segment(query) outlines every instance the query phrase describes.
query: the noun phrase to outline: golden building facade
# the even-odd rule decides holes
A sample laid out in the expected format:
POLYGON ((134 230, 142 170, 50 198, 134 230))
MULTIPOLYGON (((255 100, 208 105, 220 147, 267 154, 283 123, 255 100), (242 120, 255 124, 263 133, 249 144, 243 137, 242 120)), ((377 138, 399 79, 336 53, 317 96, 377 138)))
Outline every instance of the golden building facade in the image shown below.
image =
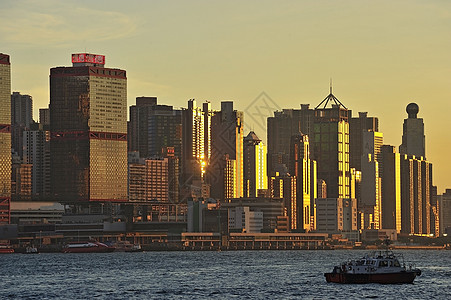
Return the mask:
POLYGON ((51 155, 51 178, 52 194, 61 201, 127 201, 127 195, 127 82, 125 70, 104 68, 103 64, 74 62, 74 67, 60 67, 51 69, 50 80, 51 155))
POLYGON ((0 197, 10 197, 11 181, 11 84, 10 59, 8 55, 0 53, 0 197))

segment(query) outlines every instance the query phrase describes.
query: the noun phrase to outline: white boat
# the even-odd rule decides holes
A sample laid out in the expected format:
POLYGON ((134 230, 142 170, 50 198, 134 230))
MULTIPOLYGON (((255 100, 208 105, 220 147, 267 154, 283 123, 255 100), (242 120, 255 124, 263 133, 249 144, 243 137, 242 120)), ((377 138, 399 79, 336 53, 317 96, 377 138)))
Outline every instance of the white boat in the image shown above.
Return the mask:
POLYGON ((382 250, 380 251, 375 251, 358 260, 350 260, 344 263, 339 266, 335 266, 332 272, 324 274, 327 282, 344 283, 378 283, 389 284, 412 283, 417 276, 421 275, 421 270, 414 268, 412 265, 408 266, 405 265, 402 254, 395 255, 391 250, 382 250), (398 260, 401 259, 402 263, 398 260))

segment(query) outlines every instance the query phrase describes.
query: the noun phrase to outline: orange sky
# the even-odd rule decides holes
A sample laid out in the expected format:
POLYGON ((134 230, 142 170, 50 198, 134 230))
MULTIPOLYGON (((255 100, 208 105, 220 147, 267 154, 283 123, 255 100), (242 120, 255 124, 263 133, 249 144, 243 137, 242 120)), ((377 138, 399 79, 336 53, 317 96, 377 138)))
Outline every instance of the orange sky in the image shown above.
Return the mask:
POLYGON ((188 99, 210 100, 215 108, 219 108, 221 100, 234 100, 236 108, 245 111, 245 123, 264 139, 265 115, 269 117, 271 108, 298 108, 301 103, 309 103, 313 108, 329 93, 329 79, 333 77, 334 95, 356 114, 360 111, 367 111, 370 116, 378 116, 385 143, 398 146, 401 142, 403 119, 407 117, 404 109, 409 102, 416 102, 420 107, 419 117, 424 118, 426 134, 426 156, 434 165, 434 182, 439 188, 439 194, 451 185, 448 174, 451 166, 448 150, 451 146, 451 135, 449 117, 451 113, 450 95, 451 1, 365 1, 125 1, 21 1, 3 0, 0 12, 0 52, 11 54, 12 70, 12 91, 33 95, 36 120, 38 109, 49 104, 49 68, 57 66, 70 66, 70 53, 87 52, 106 55, 106 66, 127 69, 129 106, 134 104, 137 96, 158 96, 160 103, 185 106, 188 99), (263 91, 267 96, 259 97, 263 91))

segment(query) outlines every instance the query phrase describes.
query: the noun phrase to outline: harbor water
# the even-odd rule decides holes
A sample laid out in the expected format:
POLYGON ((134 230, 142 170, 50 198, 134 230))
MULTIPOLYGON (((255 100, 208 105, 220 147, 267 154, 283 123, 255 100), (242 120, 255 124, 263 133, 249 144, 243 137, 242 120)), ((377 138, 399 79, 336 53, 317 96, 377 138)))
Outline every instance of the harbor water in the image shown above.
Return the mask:
POLYGON ((393 285, 368 284, 364 285, 352 284, 348 285, 327 283, 323 274, 332 270, 334 265, 346 260, 360 258, 367 252, 363 250, 301 250, 297 251, 239 251, 205 252, 187 251, 167 252, 64 254, 57 253, 47 254, 12 254, 0 256, 1 269, 0 276, 0 299, 369 299, 451 299, 451 251, 421 250, 395 251, 403 254, 406 261, 412 263, 422 270, 422 275, 416 278, 413 284, 393 285))

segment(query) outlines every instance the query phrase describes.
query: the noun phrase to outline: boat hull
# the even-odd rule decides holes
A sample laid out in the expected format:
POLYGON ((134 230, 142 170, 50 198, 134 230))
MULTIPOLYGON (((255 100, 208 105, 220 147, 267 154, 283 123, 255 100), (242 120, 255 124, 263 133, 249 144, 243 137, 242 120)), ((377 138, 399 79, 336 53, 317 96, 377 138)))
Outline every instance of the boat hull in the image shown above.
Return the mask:
POLYGON ((71 243, 64 247, 62 252, 65 253, 101 253, 112 252, 116 249, 115 248, 99 242, 94 241, 92 242, 83 242, 71 243))
POLYGON ((0 250, 0 254, 11 254, 15 252, 14 249, 10 248, 3 248, 1 249, 0 250))
POLYGON ((112 252, 116 249, 113 247, 81 247, 79 248, 67 248, 63 249, 63 252, 66 253, 103 253, 112 252))
POLYGON ((336 283, 357 283, 362 284, 369 283, 392 284, 396 284, 413 283, 413 282, 417 275, 418 271, 411 270, 413 271, 409 271, 394 273, 376 273, 364 274, 342 273, 325 273, 326 281, 336 283))

